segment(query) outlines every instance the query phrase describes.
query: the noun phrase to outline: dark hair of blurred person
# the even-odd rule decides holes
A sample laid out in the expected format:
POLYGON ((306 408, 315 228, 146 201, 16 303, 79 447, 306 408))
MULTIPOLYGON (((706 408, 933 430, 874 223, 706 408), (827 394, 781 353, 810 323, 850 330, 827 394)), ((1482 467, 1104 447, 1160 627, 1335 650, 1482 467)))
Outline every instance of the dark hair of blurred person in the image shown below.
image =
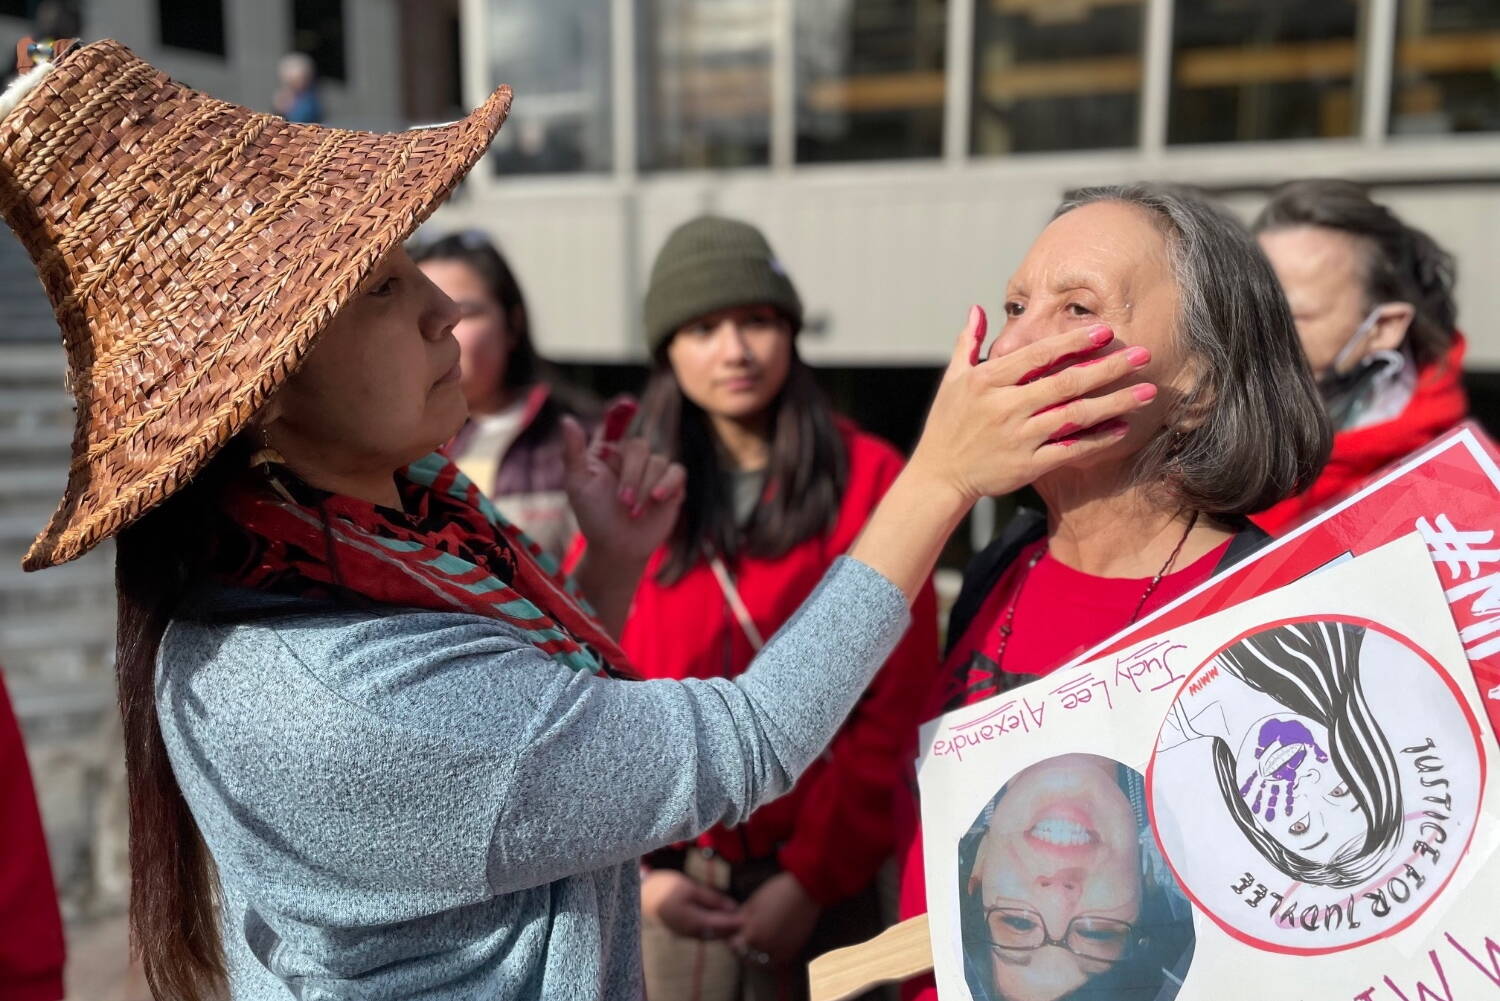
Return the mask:
MULTIPOLYGON (((652 366, 639 418, 657 451, 682 463, 687 473, 686 499, 673 533, 648 562, 620 644, 651 678, 735 678, 748 668, 761 642, 777 632, 829 567, 852 543, 905 463, 897 450, 836 414, 797 349, 804 308, 793 283, 765 237, 747 222, 705 215, 677 227, 656 256, 643 309, 652 366)), ((819 762, 783 797, 736 826, 716 826, 692 843, 650 856, 643 892, 643 940, 648 996, 675 997, 696 981, 700 998, 805 997, 805 962, 824 951, 870 938, 883 928, 875 879, 896 843, 891 814, 914 750, 920 705, 911 695, 929 685, 937 654, 936 602, 929 583, 913 607, 913 624, 819 762), (738 926, 728 941, 702 942, 699 915, 710 910, 738 926)))
POLYGON ((1320 478, 1305 492, 1255 517, 1267 531, 1278 532, 1357 487, 1361 481, 1447 431, 1466 416, 1469 405, 1460 379, 1465 343, 1456 326, 1455 261, 1430 235, 1404 222, 1357 184, 1344 180, 1318 179, 1293 182, 1277 189, 1253 225, 1288 298, 1299 335, 1336 431, 1332 454, 1320 478))
POLYGON ((471 416, 445 450, 511 522, 517 525, 555 559, 561 559, 577 528, 564 489, 562 417, 570 414, 588 425, 598 413, 594 402, 582 392, 559 383, 532 343, 529 315, 522 289, 505 258, 486 236, 473 230, 446 235, 413 248, 412 256, 430 280, 459 305, 461 318, 454 332, 461 349, 461 383, 471 416))

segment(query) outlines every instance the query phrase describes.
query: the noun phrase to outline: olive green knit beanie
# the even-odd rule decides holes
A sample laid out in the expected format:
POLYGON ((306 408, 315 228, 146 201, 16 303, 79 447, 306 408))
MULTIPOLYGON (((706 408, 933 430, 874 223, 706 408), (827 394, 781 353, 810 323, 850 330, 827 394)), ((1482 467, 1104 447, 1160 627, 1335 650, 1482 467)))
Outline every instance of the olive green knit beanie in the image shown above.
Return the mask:
POLYGON ((795 289, 762 233, 745 222, 707 214, 688 221, 672 232, 655 259, 644 304, 645 334, 649 350, 654 353, 677 330, 694 319, 726 308, 766 304, 786 313, 796 331, 802 324, 802 304, 795 289))

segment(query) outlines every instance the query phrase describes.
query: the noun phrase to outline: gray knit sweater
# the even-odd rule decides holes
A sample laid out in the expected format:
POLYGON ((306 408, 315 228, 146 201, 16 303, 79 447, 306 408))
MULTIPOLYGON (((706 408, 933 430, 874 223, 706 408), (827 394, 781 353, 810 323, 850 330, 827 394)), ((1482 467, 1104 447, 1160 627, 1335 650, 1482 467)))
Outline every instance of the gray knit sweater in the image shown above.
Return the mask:
POLYGON ((204 596, 172 621, 158 663, 157 707, 174 771, 217 865, 223 891, 224 935, 234 1001, 437 999, 639 998, 638 856, 721 823, 735 824, 788 788, 828 742, 905 629, 909 617, 900 591, 869 567, 846 557, 737 680, 618 682, 560 668, 499 621, 471 615, 410 610, 359 611, 230 591, 204 596))

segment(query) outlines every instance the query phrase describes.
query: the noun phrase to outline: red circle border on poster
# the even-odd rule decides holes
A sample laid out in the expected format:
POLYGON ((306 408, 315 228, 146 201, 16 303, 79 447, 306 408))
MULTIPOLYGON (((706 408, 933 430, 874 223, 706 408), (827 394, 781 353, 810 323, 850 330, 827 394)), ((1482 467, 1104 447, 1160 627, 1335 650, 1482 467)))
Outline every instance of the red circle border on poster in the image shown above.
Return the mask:
POLYGON ((1281 626, 1315 622, 1334 622, 1360 626, 1387 637, 1414 653, 1444 681, 1468 724, 1479 766, 1478 794, 1474 810, 1475 819, 1459 852, 1459 860, 1429 896, 1399 922, 1358 941, 1322 948, 1301 948, 1265 941, 1232 925, 1203 903, 1184 880, 1160 836, 1156 812, 1154 772, 1161 731, 1157 735, 1146 770, 1146 804, 1153 837, 1162 856, 1178 885, 1196 908, 1233 938, 1258 950, 1286 955, 1317 956, 1355 949, 1392 936, 1412 924, 1447 888, 1471 846, 1483 804, 1487 774, 1487 762, 1477 717, 1456 681, 1438 661, 1411 640, 1384 625, 1363 617, 1338 614, 1324 614, 1289 617, 1264 623, 1245 631, 1219 647, 1184 679, 1173 699, 1173 704, 1199 674, 1212 665, 1222 652, 1252 635, 1281 626))

